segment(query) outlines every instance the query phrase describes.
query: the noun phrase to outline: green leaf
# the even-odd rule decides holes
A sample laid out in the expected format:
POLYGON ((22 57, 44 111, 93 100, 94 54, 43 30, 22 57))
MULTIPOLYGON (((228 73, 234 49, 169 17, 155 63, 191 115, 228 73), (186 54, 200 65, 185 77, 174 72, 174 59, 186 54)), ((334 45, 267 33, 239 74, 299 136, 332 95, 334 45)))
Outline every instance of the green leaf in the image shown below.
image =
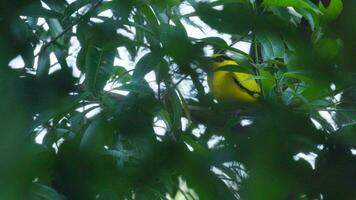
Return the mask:
POLYGON ((42 17, 47 19, 52 18, 62 18, 62 14, 55 11, 49 10, 46 9, 41 6, 41 4, 32 4, 28 6, 21 10, 19 14, 24 16, 31 17, 42 17))
POLYGON ((152 3, 156 6, 160 7, 161 9, 165 9, 170 7, 174 7, 173 6, 180 3, 182 1, 178 0, 167 0, 163 1, 159 0, 152 0, 152 3))
POLYGON ((288 105, 292 99, 292 98, 296 97, 305 104, 306 107, 307 105, 307 108, 311 108, 311 105, 308 99, 306 98, 301 94, 291 88, 287 88, 283 93, 282 98, 283 96, 283 98, 286 102, 288 105))
POLYGON ((39 117, 33 122, 33 126, 30 128, 34 129, 38 127, 39 126, 44 124, 52 119, 56 118, 60 119, 61 118, 68 113, 79 107, 80 107, 80 102, 86 98, 91 94, 87 92, 74 96, 69 96, 68 98, 64 99, 56 110, 47 110, 39 115, 39 117))
POLYGON ((146 74, 154 70, 159 71, 159 68, 162 67, 168 67, 164 65, 160 65, 160 63, 165 64, 163 63, 162 62, 163 58, 159 55, 151 52, 143 56, 138 62, 135 67, 134 73, 133 74, 133 78, 134 80, 143 79, 146 74))
POLYGON ((81 71, 84 72, 86 68, 86 60, 87 50, 87 46, 85 45, 83 46, 82 47, 78 53, 76 61, 77 68, 81 71))
POLYGON ((155 69, 156 77, 157 82, 160 82, 167 79, 170 75, 169 74, 169 69, 170 71, 169 65, 165 59, 163 58, 161 58, 158 64, 155 69))
POLYGON ((111 75, 113 67, 113 63, 115 55, 115 51, 104 51, 101 49, 94 46, 89 46, 85 61, 86 71, 85 69, 86 75, 86 82, 85 82, 88 90, 94 93, 95 93, 103 89, 111 75))
POLYGON ((114 66, 113 73, 112 75, 117 79, 114 79, 120 83, 126 83, 132 80, 132 76, 128 73, 130 72, 126 70, 127 69, 121 66, 114 66))
POLYGON ((301 13, 303 17, 305 17, 309 23, 311 28, 311 30, 315 31, 314 30, 319 26, 319 15, 317 15, 317 14, 313 12, 309 12, 308 10, 301 8, 295 10, 300 13, 301 13))
POLYGON ((40 55, 39 53, 38 64, 36 71, 36 76, 38 77, 42 77, 46 75, 48 75, 50 66, 50 58, 49 56, 51 52, 50 51, 48 47, 47 49, 45 45, 41 50, 40 55))
POLYGON ((59 13, 64 13, 65 10, 68 5, 68 3, 64 0, 43 0, 43 2, 47 4, 51 9, 51 10, 55 11, 59 13))
POLYGON ((222 50, 226 50, 234 52, 246 57, 246 58, 251 59, 250 55, 246 53, 245 52, 240 50, 233 47, 228 46, 226 42, 222 39, 218 37, 206 37, 208 38, 198 39, 206 43, 222 49, 222 50))
POLYGON ((147 20, 150 25, 156 28, 158 28, 159 25, 158 20, 155 14, 151 8, 147 5, 143 5, 138 8, 145 16, 147 20))
POLYGON ((252 80, 263 80, 267 78, 263 76, 254 76, 256 75, 252 76, 251 77, 241 81, 242 82, 252 80))
POLYGON ((307 75, 309 74, 305 71, 300 70, 296 71, 290 71, 283 74, 284 77, 292 78, 305 81, 306 82, 310 83, 312 81, 307 75))
POLYGON ((64 15, 69 18, 70 16, 78 10, 85 5, 90 3, 90 0, 78 0, 73 2, 68 6, 67 7, 64 12, 64 15))
POLYGON ((319 7, 320 9, 323 13, 322 17, 321 15, 321 20, 324 22, 330 22, 336 19, 341 13, 342 15, 343 7, 343 0, 331 0, 330 4, 326 7, 324 7, 323 3, 319 2, 319 7))
POLYGON ((85 61, 86 65, 86 71, 85 69, 86 74, 86 78, 85 82, 87 87, 89 91, 94 92, 96 92, 97 79, 99 75, 100 67, 101 69, 101 64, 103 57, 103 50, 100 49, 94 46, 89 46, 85 61))
POLYGON ((285 21, 290 22, 293 18, 291 13, 289 12, 288 7, 270 7, 270 8, 274 15, 278 16, 284 20, 287 20, 285 21))
POLYGON ((182 137, 184 141, 185 142, 191 146, 194 150, 195 152, 201 156, 206 157, 204 156, 209 156, 209 150, 203 145, 193 139, 189 136, 185 134, 183 134, 182 137))
POLYGON ((59 64, 60 64, 62 69, 65 68, 63 69, 68 69, 69 67, 66 60, 67 56, 68 56, 67 51, 61 50, 63 49, 56 48, 54 51, 54 53, 57 59, 59 64))
POLYGON ((321 12, 317 6, 308 0, 264 0, 263 3, 264 5, 269 6, 281 6, 286 7, 290 6, 304 8, 312 10, 317 13, 320 14, 321 14, 321 12))
POLYGON ((76 35, 82 47, 82 48, 89 45, 89 39, 93 37, 93 33, 91 25, 90 27, 86 22, 79 22, 77 26, 77 31, 76 35))
POLYGON ((126 84, 125 84, 114 89, 126 91, 141 94, 146 95, 150 95, 150 96, 154 95, 153 89, 149 87, 148 84, 143 81, 141 82, 137 81, 126 84))
POLYGON ((36 183, 34 183, 32 187, 32 193, 34 193, 37 197, 38 195, 41 199, 48 200, 65 200, 65 198, 64 198, 59 194, 52 188, 42 184, 36 183))
POLYGON ((262 84, 262 88, 264 92, 264 94, 271 94, 271 92, 276 83, 275 77, 269 72, 264 70, 259 70, 260 75, 265 78, 261 80, 262 84))
POLYGON ((168 88, 168 92, 165 97, 165 104, 166 110, 167 110, 170 117, 169 118, 171 121, 171 125, 169 128, 172 133, 174 134, 178 133, 176 132, 181 129, 181 119, 183 112, 183 110, 180 98, 176 91, 172 88, 168 88))
POLYGON ((115 0, 117 1, 112 1, 114 2, 113 11, 116 16, 123 19, 127 19, 129 16, 131 12, 134 7, 135 2, 134 1, 120 0, 115 0))
MULTIPOLYGON (((49 31, 51 34, 52 38, 55 38, 61 34, 62 34, 63 30, 63 28, 61 24, 58 19, 53 19, 53 18, 51 19, 46 19, 46 21, 49 27, 49 31)), ((61 37, 56 40, 56 43, 57 41, 60 45, 64 45, 64 39, 65 38, 61 37)))
POLYGON ((216 45, 220 47, 228 47, 228 45, 225 40, 219 37, 209 37, 201 39, 200 40, 209 44, 216 45))
MULTIPOLYGON (((97 198, 95 199, 102 200, 114 200, 119 199, 119 198, 115 192, 110 190, 106 190, 104 191, 103 191, 99 193, 97 198)), ((121 156, 120 158, 121 160, 119 161, 121 161, 123 156, 121 156)))
POLYGON ((257 40, 261 43, 262 47, 262 53, 264 60, 267 60, 277 58, 283 58, 284 56, 285 51, 285 47, 283 42, 280 36, 279 36, 275 33, 264 32, 261 32, 257 33, 257 40))
POLYGON ((84 151, 88 151, 92 152, 98 150, 104 150, 104 134, 106 130, 105 126, 105 122, 103 118, 98 118, 93 121, 90 124, 85 131, 81 139, 80 144, 80 150, 84 151))
POLYGON ((215 6, 221 5, 220 1, 216 1, 211 3, 199 3, 195 8, 197 13, 202 20, 206 23, 213 28, 222 32, 233 34, 244 35, 248 33, 252 29, 254 24, 257 23, 257 17, 255 13, 247 3, 232 2, 224 5, 222 10, 218 10, 214 9, 214 5, 215 6))
POLYGON ((188 120, 188 126, 189 128, 192 123, 192 116, 189 109, 189 106, 187 102, 184 98, 180 91, 178 90, 177 89, 177 93, 181 101, 181 105, 184 112, 185 116, 188 120))

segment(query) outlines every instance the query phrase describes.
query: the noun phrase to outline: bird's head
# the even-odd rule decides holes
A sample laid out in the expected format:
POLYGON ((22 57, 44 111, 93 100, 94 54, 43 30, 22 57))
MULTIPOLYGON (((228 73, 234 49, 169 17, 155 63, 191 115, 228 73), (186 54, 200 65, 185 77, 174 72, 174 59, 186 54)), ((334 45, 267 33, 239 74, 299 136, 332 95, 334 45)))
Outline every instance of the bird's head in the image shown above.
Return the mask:
POLYGON ((220 67, 230 65, 238 65, 235 60, 234 60, 228 56, 227 56, 223 54, 214 54, 212 57, 212 70, 215 70, 220 67))

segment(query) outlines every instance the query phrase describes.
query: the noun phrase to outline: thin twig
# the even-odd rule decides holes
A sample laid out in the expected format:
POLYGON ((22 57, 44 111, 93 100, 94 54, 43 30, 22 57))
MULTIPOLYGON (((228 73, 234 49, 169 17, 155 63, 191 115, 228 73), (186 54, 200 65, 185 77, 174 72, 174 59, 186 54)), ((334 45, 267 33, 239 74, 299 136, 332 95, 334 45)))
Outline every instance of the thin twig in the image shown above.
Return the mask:
POLYGON ((246 38, 249 34, 250 33, 246 33, 246 34, 237 39, 230 44, 229 47, 231 47, 237 43, 240 42, 246 38))
MULTIPOLYGON (((249 33, 248 33, 244 35, 234 41, 229 45, 227 46, 230 48, 234 48, 232 46, 241 41, 246 37, 247 37, 249 33)), ((218 53, 223 53, 221 52, 225 50, 221 49, 216 53, 220 54, 218 53)))
POLYGON ((176 83, 173 85, 173 88, 175 88, 184 80, 188 78, 189 74, 186 75, 182 78, 176 83))

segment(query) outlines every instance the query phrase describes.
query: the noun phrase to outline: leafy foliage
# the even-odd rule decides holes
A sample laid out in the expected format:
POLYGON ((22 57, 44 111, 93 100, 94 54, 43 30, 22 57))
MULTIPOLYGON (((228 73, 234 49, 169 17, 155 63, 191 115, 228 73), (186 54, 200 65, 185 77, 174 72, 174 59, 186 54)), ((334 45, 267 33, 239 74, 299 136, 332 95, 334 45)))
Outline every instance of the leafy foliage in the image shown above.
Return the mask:
POLYGON ((351 199, 355 198, 356 138, 355 35, 356 27, 354 23, 356 4, 353 0, 312 1, 308 0, 221 0, 214 1, 176 0, 163 1, 91 0, 39 0, 0 2, 0 65, 0 110, 2 114, 0 121, 0 199, 106 199, 272 199, 351 199), (259 105, 225 105, 215 101, 207 86, 206 78, 210 71, 208 58, 213 52, 228 54, 239 62, 242 68, 230 66, 218 70, 254 72, 254 77, 263 88, 263 99, 259 105), (221 35, 212 37, 207 34, 200 38, 194 37, 193 30, 205 32, 211 28, 221 35), (237 48, 236 43, 249 45, 249 53, 237 48))

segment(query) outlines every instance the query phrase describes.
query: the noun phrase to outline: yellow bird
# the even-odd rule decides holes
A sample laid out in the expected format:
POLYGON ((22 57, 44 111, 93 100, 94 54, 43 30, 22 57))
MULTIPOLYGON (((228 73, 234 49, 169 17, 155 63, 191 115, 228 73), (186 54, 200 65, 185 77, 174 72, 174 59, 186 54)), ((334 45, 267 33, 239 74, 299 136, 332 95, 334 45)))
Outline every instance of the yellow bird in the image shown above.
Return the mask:
POLYGON ((248 73, 237 72, 223 71, 217 69, 224 66, 239 66, 239 64, 229 57, 223 54, 213 54, 213 63, 211 67, 212 72, 208 79, 209 86, 213 94, 218 101, 226 103, 238 103, 242 104, 259 102, 258 101, 261 95, 261 90, 260 85, 255 81, 257 80, 252 79, 253 75, 248 73))

